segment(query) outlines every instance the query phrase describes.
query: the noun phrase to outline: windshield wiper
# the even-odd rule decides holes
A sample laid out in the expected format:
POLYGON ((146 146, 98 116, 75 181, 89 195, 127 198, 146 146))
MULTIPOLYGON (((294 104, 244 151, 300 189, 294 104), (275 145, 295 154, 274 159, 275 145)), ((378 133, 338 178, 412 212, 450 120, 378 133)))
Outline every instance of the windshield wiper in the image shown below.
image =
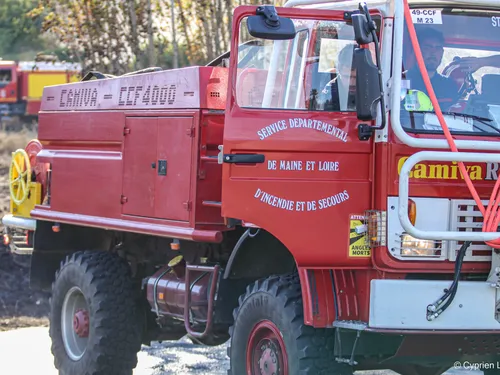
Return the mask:
MULTIPOLYGON (((500 129, 497 128, 490 124, 488 123, 493 121, 492 119, 476 115, 475 114, 461 113, 446 111, 442 111, 443 116, 444 115, 448 115, 474 119, 478 121, 482 124, 494 130, 498 133, 500 133, 500 129)), ((410 112, 423 113, 436 113, 433 111, 412 111, 410 112)), ((473 125, 477 129, 484 130, 478 127, 473 125)))

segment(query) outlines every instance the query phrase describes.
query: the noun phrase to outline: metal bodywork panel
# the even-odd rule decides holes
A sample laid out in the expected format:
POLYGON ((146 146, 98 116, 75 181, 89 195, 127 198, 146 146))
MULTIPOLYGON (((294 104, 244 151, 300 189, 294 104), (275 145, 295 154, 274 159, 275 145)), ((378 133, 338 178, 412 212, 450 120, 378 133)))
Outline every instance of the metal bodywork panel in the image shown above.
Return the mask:
POLYGON ((203 108, 224 109, 227 86, 226 77, 226 69, 207 67, 188 67, 175 70, 170 70, 112 78, 93 80, 49 87, 44 88, 41 111, 98 110, 134 110, 145 109, 150 110, 173 109, 196 109, 203 108))
POLYGON ((217 162, 217 146, 223 143, 223 114, 219 111, 224 102, 227 88, 227 69, 208 67, 197 67, 185 69, 96 80, 45 88, 39 127, 39 139, 44 149, 37 155, 37 162, 51 164, 51 202, 36 206, 31 217, 38 219, 181 238, 216 242, 221 240, 221 231, 226 230, 220 212, 220 206, 206 204, 221 201, 221 166, 217 162))

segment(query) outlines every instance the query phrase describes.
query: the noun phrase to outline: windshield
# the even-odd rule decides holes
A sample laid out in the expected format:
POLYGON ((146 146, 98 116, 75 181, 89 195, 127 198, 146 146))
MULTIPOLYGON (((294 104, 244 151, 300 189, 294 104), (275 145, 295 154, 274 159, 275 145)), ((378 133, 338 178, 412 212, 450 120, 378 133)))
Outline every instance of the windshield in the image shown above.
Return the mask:
POLYGON ((272 40, 256 39, 249 35, 245 17, 240 26, 238 61, 238 69, 236 81, 236 99, 239 107, 317 111, 342 111, 351 112, 356 111, 355 103, 356 75, 352 63, 355 44, 353 26, 344 21, 328 21, 297 19, 293 20, 297 31, 296 37, 292 40, 272 40))
MULTIPOLYGON (((411 12, 422 54, 433 88, 450 131, 460 133, 474 133, 488 135, 500 135, 500 46, 500 13, 470 10, 433 8, 434 9, 412 9, 411 12)), ((403 42, 403 70, 401 100, 401 122, 407 130, 417 132, 443 132, 419 70, 407 28, 406 27, 403 42)))

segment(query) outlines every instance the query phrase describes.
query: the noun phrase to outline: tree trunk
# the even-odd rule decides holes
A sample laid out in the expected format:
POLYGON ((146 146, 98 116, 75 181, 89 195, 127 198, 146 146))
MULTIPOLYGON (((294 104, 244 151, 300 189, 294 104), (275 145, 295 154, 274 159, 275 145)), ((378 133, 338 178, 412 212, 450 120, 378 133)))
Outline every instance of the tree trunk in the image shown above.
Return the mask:
POLYGON ((128 4, 130 17, 131 35, 131 48, 135 56, 134 65, 134 70, 140 69, 139 55, 139 48, 137 28, 137 18, 135 4, 135 0, 128 0, 128 4))
POLYGON ((179 9, 179 16, 183 30, 184 34, 184 37, 186 41, 187 49, 187 57, 190 64, 193 64, 194 60, 193 54, 192 45, 188 31, 187 27, 187 23, 183 7, 181 0, 177 0, 177 4, 179 9))
POLYGON ((224 14, 223 7, 224 5, 222 0, 217 0, 217 11, 216 15, 217 19, 217 24, 220 31, 221 43, 221 53, 225 52, 229 49, 228 46, 229 37, 226 32, 227 28, 225 27, 224 18, 224 14))
POLYGON ((232 0, 226 0, 226 15, 228 24, 227 25, 227 39, 230 46, 232 31, 232 23, 233 5, 232 0))
POLYGON ((207 1, 209 0, 203 0, 199 2, 201 9, 201 13, 199 17, 202 22, 204 34, 205 43, 206 47, 206 55, 205 57, 207 61, 211 61, 214 57, 213 46, 213 39, 209 23, 207 20, 208 14, 207 15, 208 10, 208 6, 207 1))
POLYGON ((156 65, 155 56, 154 43, 152 14, 152 7, 151 0, 147 0, 147 9, 148 19, 147 24, 148 46, 148 55, 149 65, 152 66, 156 65))
POLYGON ((176 37, 175 13, 175 0, 171 0, 171 18, 172 32, 173 52, 173 67, 174 69, 178 68, 178 49, 176 37))
POLYGON ((218 0, 213 0, 209 3, 211 23, 212 33, 211 37, 214 43, 214 57, 220 55, 221 34, 220 29, 221 24, 218 21, 218 17, 217 6, 218 0))

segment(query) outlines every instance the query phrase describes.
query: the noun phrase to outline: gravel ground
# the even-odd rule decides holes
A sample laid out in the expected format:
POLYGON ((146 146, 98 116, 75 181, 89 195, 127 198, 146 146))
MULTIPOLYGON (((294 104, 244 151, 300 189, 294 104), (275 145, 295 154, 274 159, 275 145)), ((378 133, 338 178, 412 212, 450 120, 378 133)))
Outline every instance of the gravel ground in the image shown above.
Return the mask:
MULTIPOLYGON (((227 375, 228 363, 226 356, 226 345, 211 348, 195 345, 186 339, 175 341, 170 341, 144 348, 139 354, 139 362, 137 367, 134 371, 134 375, 189 375, 193 374, 200 375, 227 375)), ((0 332, 0 375, 29 375, 33 374, 50 375, 57 375, 57 371, 53 365, 53 358, 50 351, 50 340, 47 327, 33 327, 29 328, 23 328, 0 332)))
MULTIPOLYGON (((215 347, 207 347, 194 345, 186 339, 175 341, 170 341, 144 348, 139 354, 139 363, 133 375, 226 375, 229 363, 226 354, 226 344, 215 347)), ((32 327, 0 332, 0 351, 1 355, 0 368, 0 374, 11 375, 29 375, 33 374, 50 375, 58 375, 53 365, 53 358, 50 352, 50 341, 47 327, 32 327)), ((445 374, 452 375, 482 375, 482 371, 466 369, 455 370, 451 369, 445 374)), ((362 371, 355 373, 359 375, 397 375, 391 371, 378 370, 380 371, 362 371)))
POLYGON ((182 339, 177 341, 168 341, 161 344, 155 344, 150 347, 144 347, 143 351, 150 356, 157 358, 161 358, 161 362, 154 366, 154 371, 150 375, 174 375, 183 374, 212 375, 227 375, 227 371, 229 367, 229 360, 227 356, 227 343, 216 347, 208 347, 200 345, 193 345, 189 339, 182 339))

